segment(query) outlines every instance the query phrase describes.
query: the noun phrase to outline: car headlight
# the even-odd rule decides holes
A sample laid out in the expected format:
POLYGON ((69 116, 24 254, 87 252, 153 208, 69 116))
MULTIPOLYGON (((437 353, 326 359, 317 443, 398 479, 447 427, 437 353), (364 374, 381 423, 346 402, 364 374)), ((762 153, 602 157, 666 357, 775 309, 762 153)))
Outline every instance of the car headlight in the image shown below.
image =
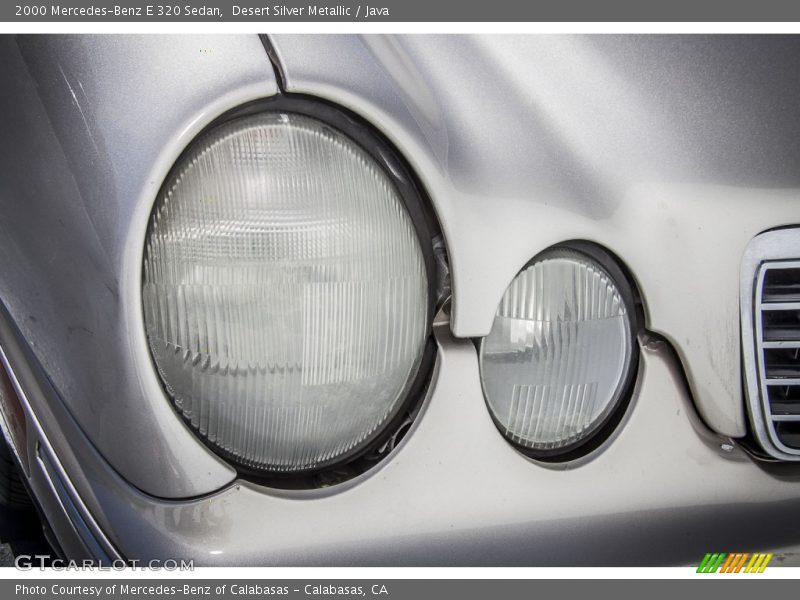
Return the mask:
POLYGON ((428 274, 418 233, 401 196, 387 171, 365 150, 344 133, 311 116, 276 110, 237 118, 210 130, 194 142, 174 167, 156 201, 146 242, 143 272, 143 301, 147 339, 160 377, 179 412, 204 441, 233 461, 248 468, 272 472, 300 472, 331 465, 363 449, 397 414, 418 371, 431 320, 428 274))
POLYGON ((622 281, 615 281, 606 269, 585 253, 565 246, 545 251, 517 276, 506 291, 498 308, 490 334, 481 341, 480 352, 481 379, 487 404, 498 427, 508 440, 533 456, 544 458, 565 455, 592 437, 606 422, 624 398, 634 369, 636 350, 633 324, 634 312, 630 296, 621 291, 622 281))

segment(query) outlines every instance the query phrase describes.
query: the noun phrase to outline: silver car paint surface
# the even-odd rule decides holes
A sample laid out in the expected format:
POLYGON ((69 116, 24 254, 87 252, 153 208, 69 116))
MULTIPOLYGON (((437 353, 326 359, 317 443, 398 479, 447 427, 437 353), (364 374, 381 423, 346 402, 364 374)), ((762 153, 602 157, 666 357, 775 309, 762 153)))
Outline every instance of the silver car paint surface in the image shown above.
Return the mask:
POLYGON ((0 294, 76 419, 108 461, 132 484, 159 497, 186 497, 214 491, 234 478, 234 471, 197 443, 166 402, 144 342, 138 286, 144 233, 154 196, 179 152, 208 123, 224 111, 254 99, 275 94, 277 87, 263 47, 256 36, 36 36, 19 38, 1 37, 3 59, 0 110, 5 116, 0 152, 3 168, 0 214, 0 255, 3 265, 0 294))
MULTIPOLYGON (((472 343, 452 338, 446 318, 434 328, 439 346, 437 371, 421 417, 397 450, 377 468, 342 486, 303 492, 280 492, 241 482, 210 496, 180 503, 149 498, 123 482, 62 414, 47 415, 74 442, 61 457, 66 473, 77 474, 87 507, 120 555, 130 558, 193 558, 197 565, 470 565, 606 565, 685 564, 697 559, 710 547, 779 548, 797 543, 798 533, 790 524, 800 506, 795 479, 770 475, 738 450, 726 452, 695 415, 675 357, 664 342, 642 338, 643 362, 633 408, 615 439, 584 463, 551 469, 521 456, 502 439, 487 414, 476 380, 478 364, 472 343)), ((49 413, 38 397, 31 399, 44 414, 49 413)), ((26 388, 36 388, 28 378, 26 388)))
POLYGON ((686 562, 712 547, 771 548, 800 543, 800 532, 785 526, 800 507, 800 491, 793 477, 777 476, 737 450, 722 451, 725 436, 741 436, 746 429, 739 373, 738 276, 743 249, 755 233, 800 221, 800 124, 795 113, 800 77, 792 61, 780 60, 800 50, 797 38, 642 37, 273 36, 285 88, 338 102, 365 117, 393 141, 413 165, 432 198, 447 239, 454 285, 454 319, 437 324, 438 364, 423 412, 399 448, 376 468, 347 484, 305 492, 277 491, 241 481, 186 430, 164 396, 146 352, 138 292, 144 229, 156 190, 184 146, 212 119, 235 105, 278 91, 271 67, 257 37, 106 37, 2 39, 3 68, 0 204, 0 295, 56 390, 31 399, 46 432, 60 432, 53 446, 88 511, 121 555, 129 557, 192 557, 202 564, 642 564, 686 562), (515 273, 534 255, 553 243, 578 238, 597 241, 619 255, 644 294, 648 329, 661 333, 676 349, 645 334, 637 388, 624 424, 604 446, 582 461, 555 467, 533 462, 513 450, 496 430, 482 400, 475 346, 464 338, 488 333, 498 300, 515 273), (203 497, 177 502, 157 498, 203 497))
POLYGON ((275 36, 275 46, 285 72, 287 90, 326 97, 366 116, 399 146, 426 184, 442 222, 449 248, 454 288, 454 332, 460 337, 487 335, 500 297, 513 277, 537 252, 567 239, 587 239, 601 243, 621 257, 637 281, 645 299, 649 327, 672 341, 681 357, 703 418, 714 430, 738 437, 745 433, 745 415, 741 396, 738 315, 738 272, 744 248, 753 236, 768 228, 800 222, 800 124, 794 105, 800 80, 791 59, 800 48, 798 38, 681 36, 408 36, 391 38, 344 36, 275 36))

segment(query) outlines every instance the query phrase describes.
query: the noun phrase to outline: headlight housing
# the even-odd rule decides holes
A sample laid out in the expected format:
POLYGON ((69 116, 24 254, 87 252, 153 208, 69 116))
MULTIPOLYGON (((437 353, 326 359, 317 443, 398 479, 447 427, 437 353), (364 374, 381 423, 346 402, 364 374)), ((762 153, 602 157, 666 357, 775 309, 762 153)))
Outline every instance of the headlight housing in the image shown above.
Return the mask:
POLYGON ((574 457, 576 449, 586 445, 603 427, 626 400, 637 362, 638 354, 635 337, 635 311, 632 294, 622 273, 605 253, 588 245, 578 245, 582 250, 571 247, 556 247, 537 256, 513 281, 503 296, 490 333, 480 344, 481 380, 488 407, 497 426, 510 442, 532 456, 545 459, 574 457), (605 267, 590 254, 602 257, 605 267))
POLYGON ((211 447, 245 469, 268 473, 304 473, 337 464, 365 450, 401 410, 417 377, 432 319, 430 237, 415 197, 409 201, 408 180, 384 165, 348 135, 315 117, 285 110, 269 110, 226 121, 203 134, 187 149, 168 177, 155 204, 145 247, 143 274, 143 299, 146 333, 154 361, 168 395, 191 428, 211 447))

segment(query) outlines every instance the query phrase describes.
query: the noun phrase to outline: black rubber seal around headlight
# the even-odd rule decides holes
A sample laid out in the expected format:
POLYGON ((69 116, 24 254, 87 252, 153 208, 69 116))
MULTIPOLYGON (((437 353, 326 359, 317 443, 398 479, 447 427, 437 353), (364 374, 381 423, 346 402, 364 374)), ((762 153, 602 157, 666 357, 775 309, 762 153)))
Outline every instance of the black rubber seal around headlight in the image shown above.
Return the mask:
MULTIPOLYGON (((369 154, 383 170, 393 183, 414 226, 423 256, 428 285, 428 321, 426 325, 426 341, 416 374, 408 383, 405 398, 398 403, 391 418, 365 441, 350 452, 310 469, 287 472, 253 468, 242 464, 232 455, 197 432, 171 401, 173 407, 192 434, 212 451, 230 463, 244 479, 267 486, 284 489, 308 489, 321 487, 320 481, 342 482, 360 475, 385 458, 379 451, 407 422, 410 414, 414 418, 426 393, 433 371, 436 353, 432 337, 432 326, 439 283, 433 249, 433 239, 442 233, 428 196, 420 181, 401 154, 379 129, 349 110, 327 101, 306 95, 280 93, 274 96, 247 103, 224 113, 206 126, 186 147, 170 170, 155 198, 160 198, 176 167, 199 139, 223 124, 242 118, 267 112, 282 112, 302 115, 316 120, 339 134, 349 138, 369 154)), ((158 368, 151 353, 150 358, 157 372, 158 368)), ((149 238, 150 226, 144 242, 149 238)), ((158 208, 155 200, 153 210, 158 208)), ((163 378, 159 378, 164 388, 163 378)))

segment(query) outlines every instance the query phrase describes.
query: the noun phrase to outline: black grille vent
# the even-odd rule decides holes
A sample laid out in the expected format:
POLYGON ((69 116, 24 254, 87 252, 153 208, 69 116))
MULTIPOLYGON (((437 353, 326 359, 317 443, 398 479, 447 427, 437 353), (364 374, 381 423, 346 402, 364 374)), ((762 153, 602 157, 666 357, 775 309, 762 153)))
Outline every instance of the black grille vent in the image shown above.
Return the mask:
POLYGON ((796 262, 774 262, 762 264, 756 296, 756 338, 758 353, 760 382, 763 396, 767 401, 765 406, 768 410, 767 419, 771 424, 775 434, 782 444, 793 449, 800 449, 800 265, 796 262))

